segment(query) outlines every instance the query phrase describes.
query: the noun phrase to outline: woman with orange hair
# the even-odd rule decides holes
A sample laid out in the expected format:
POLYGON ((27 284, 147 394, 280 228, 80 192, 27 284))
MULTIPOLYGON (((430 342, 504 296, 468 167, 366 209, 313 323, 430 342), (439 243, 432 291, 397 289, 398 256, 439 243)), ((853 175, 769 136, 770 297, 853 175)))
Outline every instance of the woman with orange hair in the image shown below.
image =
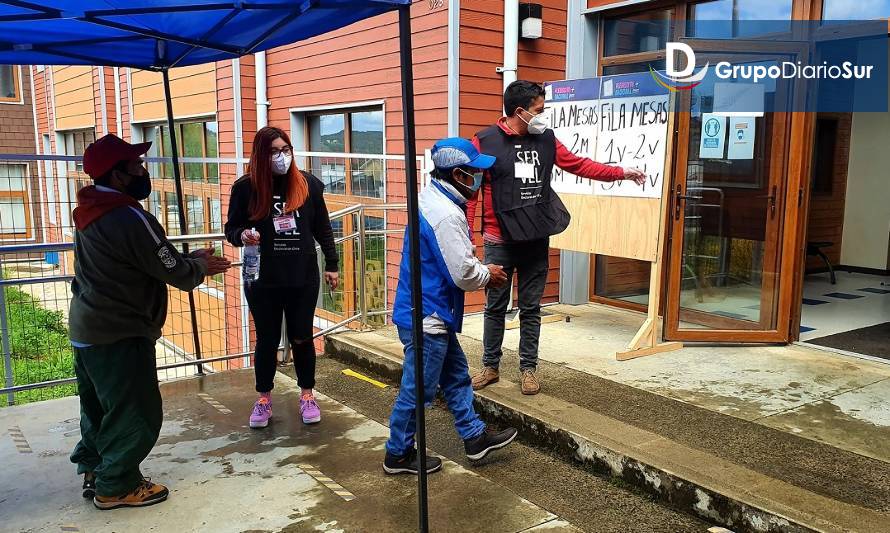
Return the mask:
POLYGON ((320 277, 316 252, 316 241, 320 244, 325 260, 324 278, 333 290, 338 286, 338 258, 327 208, 323 196, 324 184, 309 172, 300 171, 293 162, 293 150, 288 135, 280 128, 266 127, 258 131, 254 139, 248 174, 236 181, 232 188, 225 233, 227 240, 235 246, 258 245, 260 252, 259 278, 245 284, 245 293, 256 330, 255 361, 256 392, 260 393, 250 417, 250 428, 266 427, 272 414, 271 394, 276 368, 283 314, 301 393, 300 409, 303 423, 310 424, 320 421, 320 411, 314 397, 316 355, 313 340, 313 320, 320 284, 320 277))

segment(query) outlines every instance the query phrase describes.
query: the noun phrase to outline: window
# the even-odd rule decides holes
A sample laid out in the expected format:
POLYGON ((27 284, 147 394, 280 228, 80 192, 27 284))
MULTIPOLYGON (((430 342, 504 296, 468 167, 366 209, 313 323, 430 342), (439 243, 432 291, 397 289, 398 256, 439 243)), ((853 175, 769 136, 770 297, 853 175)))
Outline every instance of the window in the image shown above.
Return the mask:
POLYGON ((203 198, 190 195, 186 195, 186 203, 189 234, 198 234, 203 233, 206 231, 204 215, 204 200, 203 198))
POLYGON ((22 103, 20 76, 20 70, 18 66, 8 65, 0 65, 0 102, 9 103, 22 103))
MULTIPOLYGON (((180 169, 187 227, 190 234, 222 232, 222 219, 220 195, 219 163, 207 161, 207 158, 218 158, 218 124, 215 120, 200 119, 175 123, 179 157, 205 159, 198 162, 180 162, 180 169)), ((156 217, 170 235, 180 235, 179 215, 172 163, 149 163, 148 168, 153 178, 154 191, 147 202, 147 207, 156 217)), ((143 127, 143 139, 153 143, 147 155, 151 157, 172 157, 172 146, 168 127, 164 123, 143 127)))
MULTIPOLYGON (((651 10, 640 13, 626 13, 604 18, 602 22, 603 45, 600 60, 602 76, 646 72, 651 68, 662 71, 666 66, 665 57, 666 42, 677 40, 678 29, 674 21, 674 9, 669 8, 651 10)), ((630 259, 595 254, 592 259, 590 292, 592 300, 620 300, 638 307, 648 302, 649 280, 649 263, 630 259)))
MULTIPOLYGON (((62 133, 65 146, 65 155, 74 156, 82 156, 87 146, 95 141, 95 130, 91 128, 89 129, 67 131, 62 133)), ((67 162, 69 172, 83 172, 83 165, 82 160, 67 162)))
POLYGON ((605 76, 610 75, 625 74, 641 72, 647 72, 650 66, 656 70, 662 70, 666 68, 666 64, 665 60, 656 60, 654 61, 650 61, 626 63, 621 63, 613 65, 604 66, 601 74, 605 76))
POLYGON ((823 0, 823 20, 869 20, 890 18, 890 0, 872 0, 865 2, 857 2, 850 0, 823 0))
MULTIPOLYGON (((214 121, 196 121, 175 124, 179 157, 199 158, 218 157, 218 124, 214 121)), ((154 142, 148 154, 154 157, 172 157, 172 147, 168 127, 162 124, 142 128, 144 141, 154 142)), ((219 184, 219 172, 218 163, 181 163, 180 171, 184 181, 219 184)), ((173 178, 173 171, 171 163, 155 164, 149 167, 153 177, 164 178, 173 178)))
POLYGON ((701 38, 726 39, 742 36, 751 36, 790 31, 791 27, 792 0, 713 0, 689 5, 689 14, 687 22, 687 35, 701 38), (758 24, 737 24, 741 21, 766 21, 758 24))
MULTIPOLYGON (((309 152, 323 152, 378 155, 384 154, 384 117, 381 108, 349 111, 337 111, 308 115, 308 126, 309 152)), ((372 158, 332 157, 311 157, 311 171, 325 183, 327 193, 348 196, 384 199, 385 166, 383 159, 372 158)))
MULTIPOLYGON (((172 192, 164 192, 165 203, 165 207, 164 211, 166 214, 165 218, 166 224, 165 230, 168 235, 180 235, 181 233, 179 229, 179 210, 177 202, 176 194, 172 192)), ((163 218, 160 223, 165 224, 163 218)))
POLYGON ((647 12, 612 16, 604 19, 602 23, 603 44, 600 62, 602 75, 613 75, 640 72, 647 72, 650 68, 665 69, 665 48, 668 41, 672 40, 675 32, 672 9, 661 9, 647 12))
POLYGON ((24 239, 32 237, 30 205, 27 182, 28 174, 28 166, 19 164, 0 164, 0 239, 24 239))
POLYGON ((611 56, 663 50, 672 33, 672 10, 656 10, 630 16, 623 16, 608 18, 603 21, 604 43, 603 56, 611 56))

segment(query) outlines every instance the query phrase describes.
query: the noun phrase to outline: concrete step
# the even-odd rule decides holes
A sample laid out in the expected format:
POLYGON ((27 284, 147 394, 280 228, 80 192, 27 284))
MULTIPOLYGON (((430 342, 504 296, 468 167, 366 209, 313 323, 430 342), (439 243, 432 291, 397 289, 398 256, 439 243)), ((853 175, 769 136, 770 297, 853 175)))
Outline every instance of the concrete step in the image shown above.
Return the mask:
MULTIPOLYGON (((543 394, 522 397, 516 383, 502 373, 501 381, 477 393, 477 410, 489 420, 519 428, 524 441, 549 449, 599 475, 612 476, 645 491, 669 505, 737 531, 890 531, 890 465, 885 463, 728 416, 715 413, 569 369, 542 363, 538 370, 546 377, 543 394), (599 402, 605 397, 630 409, 621 411, 599 402), (661 425, 639 417, 640 412, 661 417, 661 425), (757 444, 739 448, 736 443, 755 437, 757 444), (677 434, 677 430, 698 437, 694 441, 677 434)), ((401 375, 402 346, 391 332, 344 333, 327 337, 326 352, 331 357, 398 382, 401 375)), ((479 362, 468 350, 471 366, 479 362)))

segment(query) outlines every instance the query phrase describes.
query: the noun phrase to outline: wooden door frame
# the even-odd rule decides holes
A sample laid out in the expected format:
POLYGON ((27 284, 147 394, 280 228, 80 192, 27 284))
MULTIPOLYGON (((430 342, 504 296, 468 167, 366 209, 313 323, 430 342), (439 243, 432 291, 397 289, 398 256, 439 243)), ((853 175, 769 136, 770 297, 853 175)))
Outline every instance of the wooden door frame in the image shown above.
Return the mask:
MULTIPOLYGON (((761 306, 775 302, 775 328, 756 330, 729 329, 738 322, 728 319, 724 322, 717 319, 710 320, 716 327, 699 330, 680 328, 679 286, 681 273, 675 262, 680 259, 683 244, 682 221, 672 220, 670 228, 671 253, 668 257, 666 306, 664 316, 664 333, 666 338, 692 341, 751 342, 785 343, 791 340, 792 328, 795 318, 799 321, 799 306, 795 309, 793 302, 802 287, 799 275, 788 276, 803 267, 801 253, 801 233, 806 229, 800 224, 802 219, 800 202, 786 200, 795 196, 801 197, 803 184, 808 188, 808 181, 804 177, 810 166, 806 154, 812 154, 812 113, 786 112, 778 114, 784 123, 785 139, 773 139, 773 149, 782 148, 781 158, 771 157, 768 191, 775 185, 782 200, 776 199, 776 220, 782 224, 780 233, 773 240, 768 232, 765 248, 782 244, 781 251, 776 254, 776 273, 770 277, 770 283, 778 283, 778 290, 772 290, 768 296, 762 296, 761 306), (802 139, 803 144, 791 143, 791 139, 802 139), (784 177, 784 182, 775 182, 784 177), (808 128, 809 136, 805 137, 808 128)), ((691 119, 689 112, 680 111, 677 123, 678 127, 675 141, 678 147, 671 186, 670 213, 677 209, 673 196, 682 178, 684 193, 691 119), (686 139, 686 146, 681 146, 681 139, 686 139)), ((781 48, 770 46, 757 51, 765 53, 800 56, 806 52, 802 46, 786 46, 781 48)), ((745 53, 749 50, 734 49, 730 43, 720 43, 714 51, 745 53)), ((713 316, 701 311, 702 315, 713 316)))

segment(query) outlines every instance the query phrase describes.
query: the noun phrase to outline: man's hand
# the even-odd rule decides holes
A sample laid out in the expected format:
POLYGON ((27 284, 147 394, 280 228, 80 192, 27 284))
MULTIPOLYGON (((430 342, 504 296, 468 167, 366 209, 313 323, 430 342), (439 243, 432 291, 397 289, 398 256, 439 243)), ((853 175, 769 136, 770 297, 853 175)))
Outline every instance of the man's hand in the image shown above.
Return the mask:
POLYGON ((214 254, 215 250, 212 248, 203 248, 205 249, 200 249, 193 251, 189 253, 188 257, 194 259, 206 259, 214 254))
POLYGON ((642 186, 645 182, 646 178, 646 174, 639 169, 635 168, 628 168, 624 170, 624 175, 623 179, 632 181, 638 185, 642 186))
POLYGON ((497 288, 504 287, 507 283, 508 279, 506 274, 503 269, 503 267, 499 265, 489 264, 488 266, 490 277, 487 287, 497 288))
POLYGON ((325 272, 324 277, 325 283, 328 284, 331 290, 332 291, 336 290, 339 285, 339 272, 325 272))
POLYGON ((231 262, 225 258, 213 255, 208 255, 205 259, 207 266, 207 276, 212 276, 226 272, 231 266, 231 262))
POLYGON ((247 229, 242 232, 241 237, 242 243, 246 246, 252 245, 256 245, 260 244, 260 236, 259 232, 251 229, 247 229))

